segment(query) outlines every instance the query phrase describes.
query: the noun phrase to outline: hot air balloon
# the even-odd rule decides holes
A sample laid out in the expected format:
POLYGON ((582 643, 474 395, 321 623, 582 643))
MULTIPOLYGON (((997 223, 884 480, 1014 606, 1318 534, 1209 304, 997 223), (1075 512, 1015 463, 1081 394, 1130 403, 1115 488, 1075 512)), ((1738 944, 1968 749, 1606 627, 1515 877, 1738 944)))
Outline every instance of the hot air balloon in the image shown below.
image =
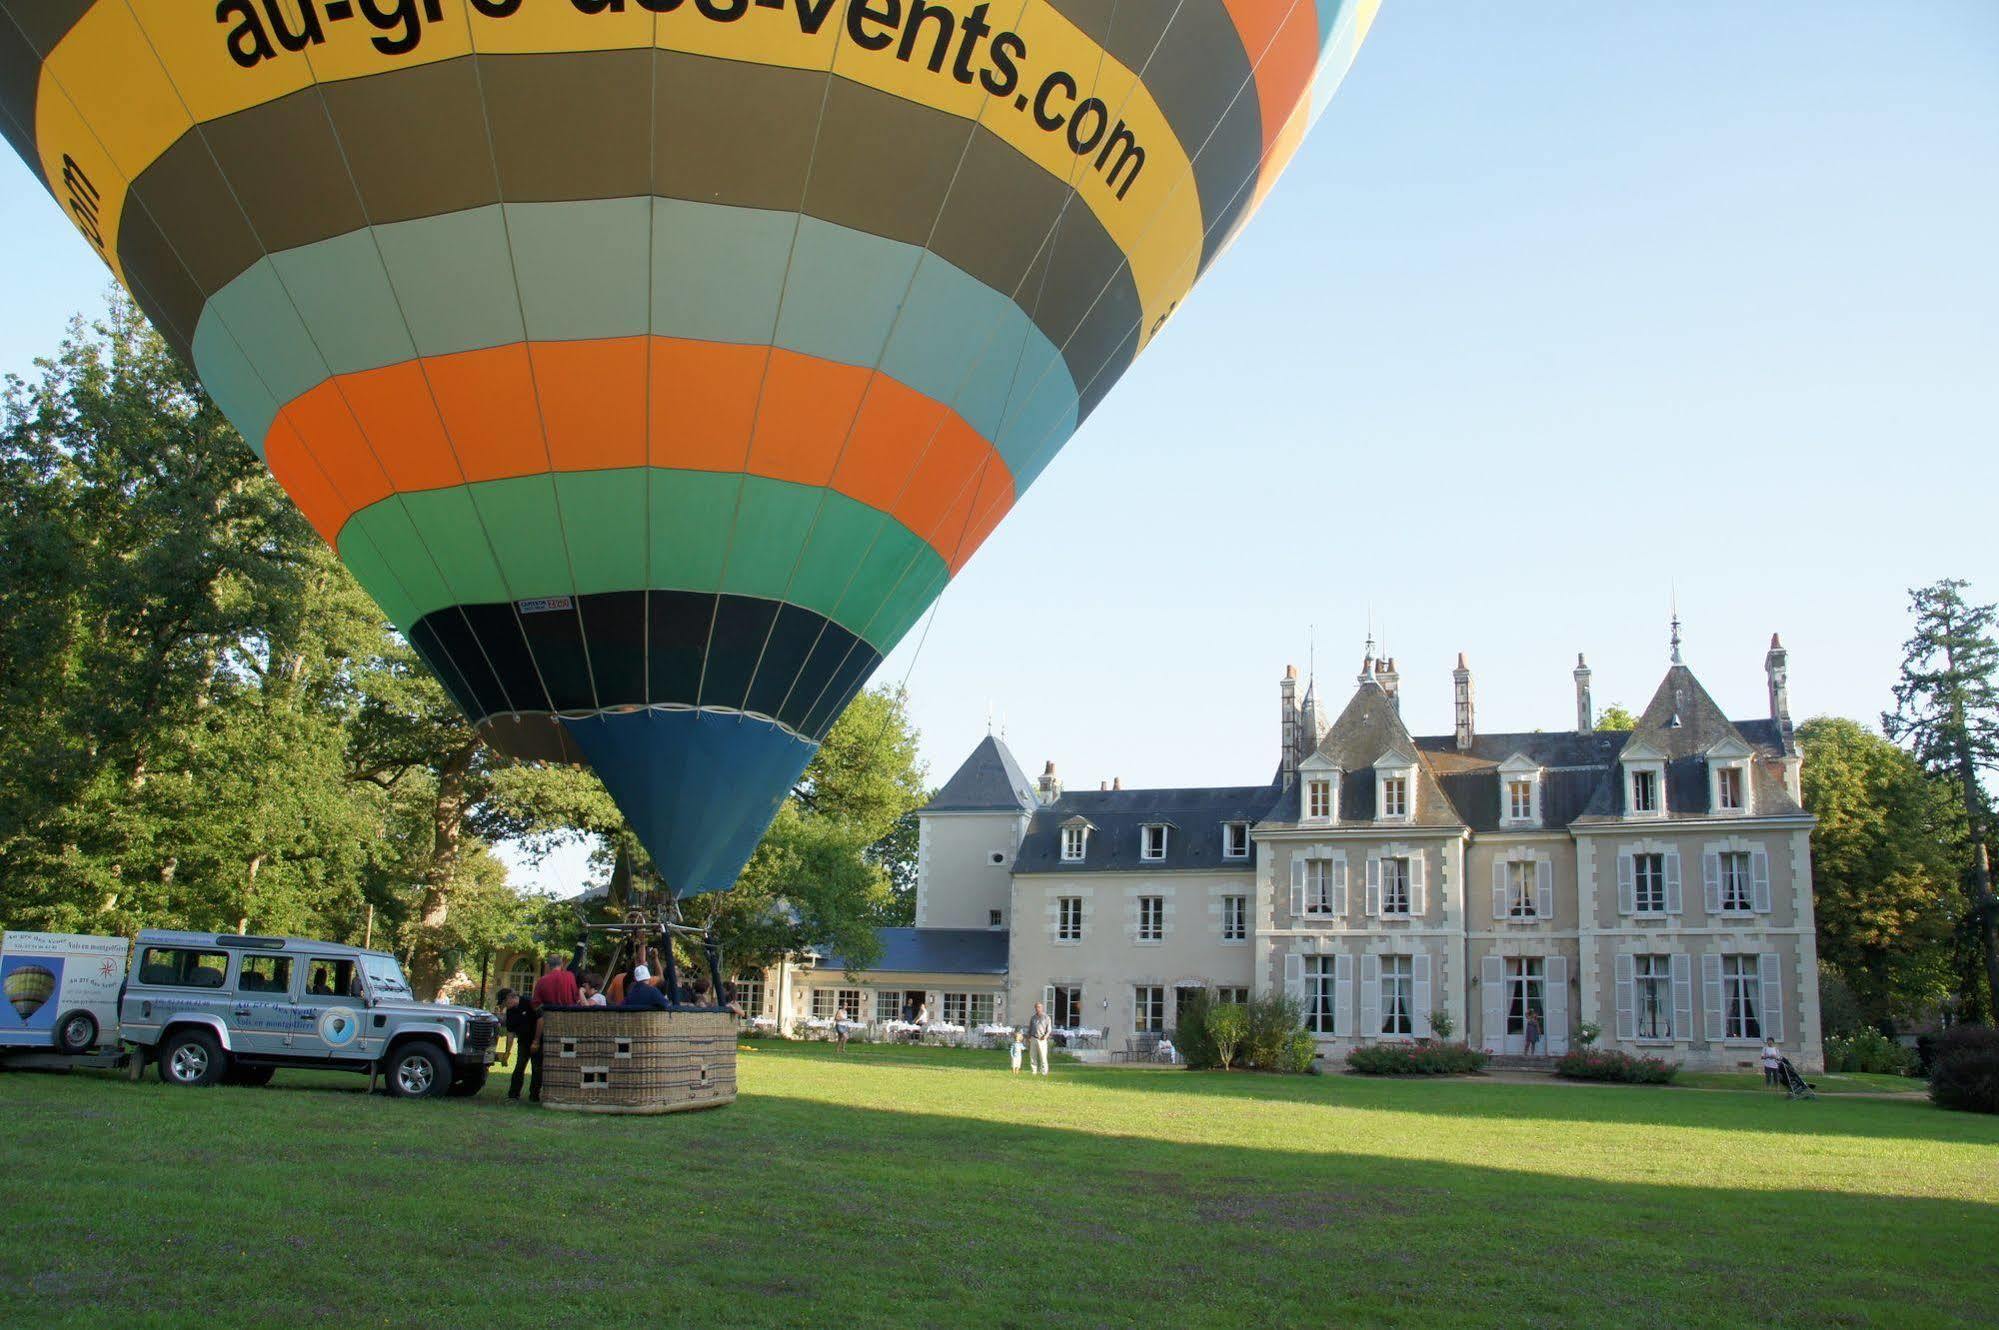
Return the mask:
POLYGON ((40 965, 22 965, 9 972, 2 986, 5 996, 23 1022, 33 1016, 47 1001, 55 990, 56 976, 52 971, 40 965))
POLYGON ((727 888, 831 723, 1125 370, 1258 205, 1354 58, 1379 0, 948 0, 0 0, 0 128, 317 528, 498 750, 593 765, 676 894, 727 888))

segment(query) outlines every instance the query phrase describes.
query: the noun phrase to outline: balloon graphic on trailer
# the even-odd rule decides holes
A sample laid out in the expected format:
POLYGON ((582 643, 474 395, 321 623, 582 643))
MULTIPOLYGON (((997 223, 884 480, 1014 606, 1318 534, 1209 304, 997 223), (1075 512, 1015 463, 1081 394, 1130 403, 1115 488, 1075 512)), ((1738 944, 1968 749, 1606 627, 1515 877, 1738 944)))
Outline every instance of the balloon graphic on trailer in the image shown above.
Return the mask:
POLYGON ((10 970, 4 982, 4 995, 19 1017, 24 1021, 32 1017, 48 1000, 55 990, 56 976, 50 969, 37 965, 22 965, 10 970))
POLYGON ((497 749, 593 766, 677 893, 727 888, 831 723, 1110 388, 1258 205, 1354 58, 1379 0, 987 0, 0 0, 0 128, 297 503, 497 749))

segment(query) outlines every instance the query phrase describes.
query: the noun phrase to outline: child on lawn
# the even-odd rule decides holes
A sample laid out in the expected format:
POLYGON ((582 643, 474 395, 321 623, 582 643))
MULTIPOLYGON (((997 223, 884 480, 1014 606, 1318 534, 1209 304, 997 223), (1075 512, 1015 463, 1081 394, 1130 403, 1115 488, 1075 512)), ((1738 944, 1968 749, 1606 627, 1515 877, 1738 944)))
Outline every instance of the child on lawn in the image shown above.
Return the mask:
POLYGON ((1018 1074, 1021 1069, 1025 1046, 1024 1036, 1017 1028, 1013 1033, 1012 1042, 1010 1048, 1012 1073, 1018 1074))

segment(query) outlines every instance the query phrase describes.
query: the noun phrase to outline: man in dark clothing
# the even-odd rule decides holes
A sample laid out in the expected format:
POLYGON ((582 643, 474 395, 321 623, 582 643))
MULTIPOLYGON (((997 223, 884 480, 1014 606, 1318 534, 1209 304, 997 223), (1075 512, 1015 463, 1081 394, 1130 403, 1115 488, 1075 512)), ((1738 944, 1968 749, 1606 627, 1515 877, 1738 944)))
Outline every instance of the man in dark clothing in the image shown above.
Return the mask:
POLYGON ((508 1098, 518 1100, 529 1060, 534 1059, 534 1085, 538 1092, 541 1066, 535 1045, 538 1017, 534 1007, 524 995, 513 994, 510 990, 502 995, 502 1020, 513 1042, 515 1058, 508 1098))
POLYGON ((621 1008, 627 1010, 671 1010, 671 1005, 664 993, 650 982, 651 976, 649 968, 641 963, 632 971, 632 981, 627 987, 621 1008))

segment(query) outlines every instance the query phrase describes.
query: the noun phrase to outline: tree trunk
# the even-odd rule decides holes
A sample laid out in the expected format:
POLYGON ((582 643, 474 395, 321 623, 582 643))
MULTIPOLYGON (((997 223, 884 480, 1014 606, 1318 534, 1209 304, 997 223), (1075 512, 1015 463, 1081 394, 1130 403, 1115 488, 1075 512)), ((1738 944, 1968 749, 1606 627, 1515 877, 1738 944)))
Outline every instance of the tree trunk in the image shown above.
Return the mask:
POLYGON ((469 784, 476 744, 468 742, 452 752, 439 770, 432 817, 433 843, 430 866, 425 876, 410 953, 412 987, 420 996, 433 997, 448 978, 438 936, 448 922, 451 884, 454 879, 470 805, 469 784))
POLYGON ((261 852, 251 858, 247 866, 244 913, 238 918, 238 936, 247 935, 248 927, 250 902, 254 895, 255 880, 265 855, 261 852))

